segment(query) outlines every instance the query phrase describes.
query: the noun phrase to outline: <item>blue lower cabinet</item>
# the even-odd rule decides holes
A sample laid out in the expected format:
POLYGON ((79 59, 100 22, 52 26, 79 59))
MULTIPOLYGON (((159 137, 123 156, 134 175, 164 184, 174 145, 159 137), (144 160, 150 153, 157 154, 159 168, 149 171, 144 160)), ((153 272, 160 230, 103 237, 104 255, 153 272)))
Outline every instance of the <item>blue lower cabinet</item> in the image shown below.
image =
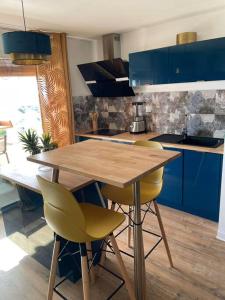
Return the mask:
POLYGON ((81 136, 76 136, 75 138, 75 142, 82 142, 88 140, 89 138, 81 136))
POLYGON ((175 160, 167 164, 164 168, 164 182, 162 191, 160 195, 157 199, 158 203, 178 209, 182 209, 182 204, 183 182, 183 150, 179 149, 170 148, 166 148, 164 147, 165 150, 171 150, 178 151, 182 153, 182 156, 181 156, 175 160))
POLYGON ((218 221, 219 216, 220 194, 222 170, 222 162, 223 156, 217 154, 170 148, 165 148, 163 149, 178 151, 183 155, 165 166, 164 171, 164 183, 162 191, 157 200, 161 204, 174 208, 202 217, 215 221, 218 221))
POLYGON ((196 215, 216 221, 218 221, 219 214, 220 192, 221 183, 222 163, 222 155, 215 154, 209 153, 184 150, 184 166, 183 189, 183 210, 196 215))

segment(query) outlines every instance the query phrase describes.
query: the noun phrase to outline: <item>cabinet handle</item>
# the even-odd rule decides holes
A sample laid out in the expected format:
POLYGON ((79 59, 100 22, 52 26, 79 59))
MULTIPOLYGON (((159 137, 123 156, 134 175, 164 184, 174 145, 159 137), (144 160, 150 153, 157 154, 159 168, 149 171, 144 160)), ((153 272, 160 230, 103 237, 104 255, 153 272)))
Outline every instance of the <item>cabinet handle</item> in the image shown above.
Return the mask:
POLYGON ((176 74, 179 74, 180 73, 180 69, 178 68, 176 68, 176 74))

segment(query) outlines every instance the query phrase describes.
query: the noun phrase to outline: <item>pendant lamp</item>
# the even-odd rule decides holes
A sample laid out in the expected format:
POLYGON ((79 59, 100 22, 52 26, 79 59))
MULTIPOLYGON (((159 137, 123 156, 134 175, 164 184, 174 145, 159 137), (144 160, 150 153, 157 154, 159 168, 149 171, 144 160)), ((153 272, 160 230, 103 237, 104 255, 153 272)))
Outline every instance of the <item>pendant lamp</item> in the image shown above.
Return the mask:
POLYGON ((13 64, 20 65, 38 65, 42 64, 48 60, 51 53, 51 46, 50 39, 49 35, 40 32, 28 31, 27 32, 25 19, 24 10, 23 0, 21 0, 22 9, 24 26, 24 31, 19 31, 7 32, 2 35, 4 53, 10 55, 13 64))

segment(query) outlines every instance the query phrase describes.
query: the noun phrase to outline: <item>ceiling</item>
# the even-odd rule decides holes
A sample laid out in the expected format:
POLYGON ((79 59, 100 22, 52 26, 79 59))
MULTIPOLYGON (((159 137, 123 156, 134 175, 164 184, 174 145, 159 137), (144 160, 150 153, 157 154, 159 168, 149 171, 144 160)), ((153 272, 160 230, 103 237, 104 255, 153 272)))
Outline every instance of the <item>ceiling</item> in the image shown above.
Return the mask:
MULTIPOLYGON (((139 28, 144 26, 157 24, 172 20, 179 19, 194 15, 212 13, 210 12, 225 10, 225 0, 129 0, 37 0, 24 0, 25 13, 29 29, 37 29, 49 31, 55 31, 66 32, 74 35, 88 37, 94 37, 109 33, 115 32, 119 33, 139 28)), ((0 27, 22 28, 21 5, 21 0, 0 0, 0 27)))

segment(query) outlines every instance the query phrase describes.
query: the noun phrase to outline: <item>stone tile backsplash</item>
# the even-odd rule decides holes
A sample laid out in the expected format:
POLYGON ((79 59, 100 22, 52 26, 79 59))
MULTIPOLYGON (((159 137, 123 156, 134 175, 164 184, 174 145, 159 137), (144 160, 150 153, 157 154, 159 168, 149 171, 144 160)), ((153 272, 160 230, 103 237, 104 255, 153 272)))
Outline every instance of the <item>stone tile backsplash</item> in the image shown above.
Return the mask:
POLYGON ((139 94, 133 97, 103 98, 96 98, 92 96, 80 97, 74 97, 73 100, 76 130, 91 130, 91 125, 89 113, 95 111, 99 112, 99 117, 98 122, 99 128, 108 127, 114 129, 128 129, 133 117, 133 110, 132 101, 145 101, 144 113, 148 129, 162 133, 181 133, 185 125, 185 115, 188 114, 188 123, 187 121, 188 134, 192 135, 209 136, 224 137, 225 131, 225 90, 208 90, 210 91, 164 92, 139 94))

